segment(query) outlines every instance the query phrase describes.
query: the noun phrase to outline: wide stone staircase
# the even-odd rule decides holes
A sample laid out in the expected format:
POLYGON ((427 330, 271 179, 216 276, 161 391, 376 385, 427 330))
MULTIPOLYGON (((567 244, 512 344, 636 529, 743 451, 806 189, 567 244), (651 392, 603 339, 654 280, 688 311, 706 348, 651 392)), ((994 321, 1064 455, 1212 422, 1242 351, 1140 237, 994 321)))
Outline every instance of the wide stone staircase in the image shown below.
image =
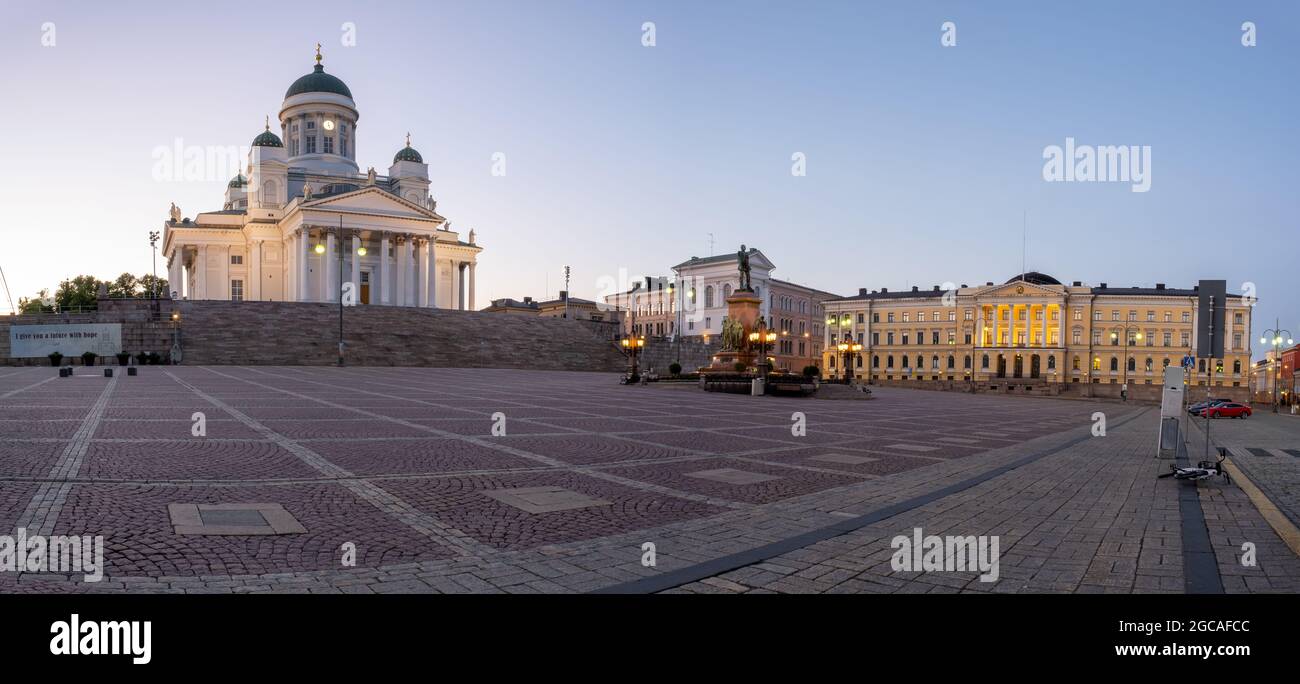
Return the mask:
MULTIPOLYGON (((343 308, 343 337, 347 365, 387 366, 488 367, 590 371, 621 371, 627 361, 611 341, 601 338, 578 321, 497 313, 364 305, 343 308)), ((334 365, 338 360, 339 308, 337 304, 265 302, 180 301, 171 305, 180 312, 184 365, 334 365)))

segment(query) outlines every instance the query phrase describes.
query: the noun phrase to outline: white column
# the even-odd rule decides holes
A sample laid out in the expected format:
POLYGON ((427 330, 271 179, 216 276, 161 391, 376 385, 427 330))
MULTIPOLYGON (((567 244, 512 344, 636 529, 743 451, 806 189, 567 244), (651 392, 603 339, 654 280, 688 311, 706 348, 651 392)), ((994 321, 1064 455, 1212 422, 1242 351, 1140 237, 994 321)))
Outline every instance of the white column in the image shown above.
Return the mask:
POLYGON ((199 245, 196 250, 195 265, 195 287, 197 299, 208 299, 207 276, 207 245, 199 245))
POLYGON ((351 239, 352 250, 351 263, 351 273, 350 277, 355 295, 357 304, 361 304, 360 293, 361 295, 360 280, 360 255, 357 253, 361 245, 361 240, 359 235, 354 233, 351 239))
POLYGON ((460 264, 457 260, 451 260, 449 263, 451 274, 451 294, 449 304, 452 309, 457 310, 461 309, 461 287, 460 264))
POLYGON ((1000 346, 1000 330, 1001 326, 1000 321, 1000 307, 997 303, 992 306, 993 322, 993 333, 992 346, 996 347, 1000 346))
POLYGON ((249 270, 248 294, 246 298, 251 300, 258 301, 262 301, 262 240, 259 239, 252 242, 249 270))
POLYGON ((390 298, 388 282, 389 274, 389 236, 387 232, 383 232, 381 240, 378 288, 379 294, 376 301, 382 305, 386 305, 390 303, 390 298))
POLYGON ((438 279, 436 234, 428 237, 426 246, 428 267, 427 294, 427 306, 431 308, 437 308, 437 289, 438 279))
POLYGON ((407 235, 403 237, 403 244, 401 250, 401 285, 399 291, 400 306, 412 306, 411 295, 412 291, 411 286, 414 276, 413 270, 414 266, 414 240, 412 236, 407 235))
POLYGON ((182 269, 182 264, 183 252, 181 247, 173 247, 173 256, 168 263, 168 294, 171 292, 176 292, 175 299, 180 299, 183 294, 183 287, 179 273, 182 269))
POLYGON ((301 229, 299 236, 299 242, 297 252, 297 263, 298 276, 297 299, 302 302, 310 301, 309 294, 310 290, 308 278, 308 266, 311 243, 310 232, 306 229, 301 229))
POLYGON ((1044 304, 1042 308, 1043 312, 1042 335, 1043 339, 1042 347, 1049 347, 1049 327, 1050 309, 1049 305, 1044 304))
POLYGON ((336 247, 341 249, 341 245, 337 244, 336 234, 331 230, 326 237, 326 248, 325 253, 322 257, 322 271, 324 275, 322 287, 323 301, 332 302, 337 302, 339 279, 342 275, 335 272, 338 266, 335 254, 336 247))
MULTIPOLYGON (((476 310, 475 303, 475 262, 468 262, 468 308, 471 310, 476 310)), ((679 332, 674 325, 674 339, 679 332)))
POLYGON ((427 308, 429 305, 429 296, 432 288, 429 285, 430 274, 433 270, 430 266, 430 261, 429 257, 430 251, 428 243, 426 239, 419 247, 417 254, 418 262, 419 260, 417 271, 418 275, 417 282, 417 305, 422 308, 427 308))

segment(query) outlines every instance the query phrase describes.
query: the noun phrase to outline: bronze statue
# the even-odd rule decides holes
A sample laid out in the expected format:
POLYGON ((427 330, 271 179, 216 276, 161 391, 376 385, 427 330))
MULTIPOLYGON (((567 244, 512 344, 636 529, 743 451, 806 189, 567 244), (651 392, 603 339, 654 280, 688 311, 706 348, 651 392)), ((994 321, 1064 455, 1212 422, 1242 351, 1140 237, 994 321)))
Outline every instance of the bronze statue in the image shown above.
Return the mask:
POLYGON ((722 342, 724 350, 735 351, 739 351, 743 349, 745 338, 745 334, 743 324, 737 320, 729 317, 724 319, 722 329, 722 342))
POLYGON ((748 251, 743 243, 738 253, 738 259, 740 278, 740 284, 739 289, 743 291, 752 291, 751 282, 751 271, 748 251))

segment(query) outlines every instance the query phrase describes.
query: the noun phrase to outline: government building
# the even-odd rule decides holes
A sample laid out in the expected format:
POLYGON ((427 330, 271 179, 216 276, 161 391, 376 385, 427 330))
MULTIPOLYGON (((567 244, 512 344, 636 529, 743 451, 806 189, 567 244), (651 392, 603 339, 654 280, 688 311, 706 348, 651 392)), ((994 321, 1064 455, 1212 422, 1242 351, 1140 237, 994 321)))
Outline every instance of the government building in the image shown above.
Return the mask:
POLYGON ((463 239, 438 212, 431 194, 428 166, 406 136, 406 145, 399 147, 385 176, 370 168, 363 174, 355 159, 360 113, 346 83, 324 70, 318 46, 314 69, 289 85, 278 113, 278 134, 269 125, 253 139, 245 170, 229 182, 222 208, 185 219, 174 204, 164 227, 163 247, 173 298, 197 300, 337 302, 341 295, 355 304, 462 309, 474 309, 476 258, 481 249, 472 230, 463 239))
MULTIPOLYGON (((1033 272, 1015 275, 1004 283, 944 290, 936 286, 929 290, 890 291, 884 288, 824 302, 826 316, 824 376, 843 379, 846 370, 853 378, 876 382, 905 381, 909 384, 972 382, 995 389, 1051 384, 1067 391, 1070 384, 1161 385, 1165 366, 1178 366, 1186 355, 1195 356, 1198 292, 1194 289, 1131 287, 1064 285, 1049 275, 1033 272), (838 345, 846 340, 863 346, 846 368, 838 345)), ((1245 395, 1249 390, 1251 308, 1239 295, 1228 295, 1223 357, 1210 364, 1199 358, 1190 381, 1195 385, 1242 389, 1223 396, 1245 395)))

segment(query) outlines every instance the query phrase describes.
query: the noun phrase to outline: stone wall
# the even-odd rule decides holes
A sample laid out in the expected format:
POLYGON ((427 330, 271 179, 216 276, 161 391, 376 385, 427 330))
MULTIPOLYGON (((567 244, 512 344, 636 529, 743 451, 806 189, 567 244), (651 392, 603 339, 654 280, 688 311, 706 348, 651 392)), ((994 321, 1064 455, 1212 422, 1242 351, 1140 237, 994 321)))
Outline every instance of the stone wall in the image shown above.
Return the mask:
MULTIPOLYGON (((601 332, 574 320, 477 312, 399 307, 360 306, 343 309, 345 362, 351 365, 469 367, 496 367, 617 372, 625 367, 624 357, 610 340, 600 338, 601 332)), ((148 300, 102 305, 100 311, 85 314, 0 317, 0 363, 48 363, 48 359, 8 360, 9 324, 51 324, 61 322, 122 322, 124 349, 133 353, 143 349, 165 353, 171 346, 174 324, 178 331, 185 365, 333 365, 338 359, 339 307, 328 304, 277 302, 162 301, 159 312, 150 312, 148 300), (181 315, 178 325, 169 320, 173 310, 181 315)))
POLYGON ((684 373, 694 371, 700 367, 710 365, 713 354, 720 348, 718 344, 705 344, 701 342, 690 342, 683 340, 675 343, 668 339, 649 339, 640 357, 639 364, 644 370, 652 368, 661 375, 668 375, 670 363, 679 362, 684 373))

